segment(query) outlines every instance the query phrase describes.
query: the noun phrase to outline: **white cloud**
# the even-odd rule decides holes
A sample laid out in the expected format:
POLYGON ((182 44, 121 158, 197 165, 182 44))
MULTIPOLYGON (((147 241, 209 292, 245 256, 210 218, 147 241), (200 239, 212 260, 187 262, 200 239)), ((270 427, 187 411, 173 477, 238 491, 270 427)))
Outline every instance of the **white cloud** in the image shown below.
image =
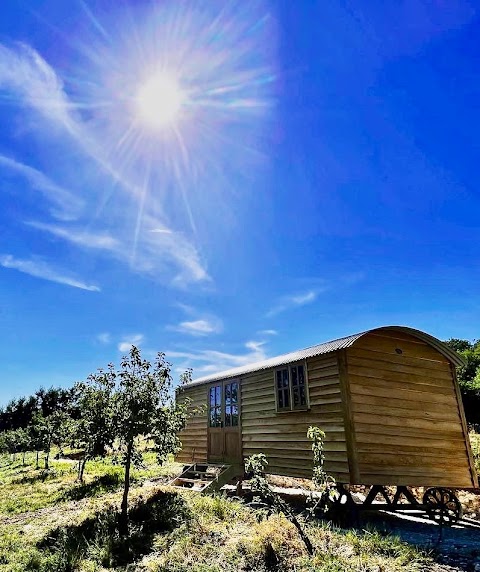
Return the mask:
POLYGON ((205 350, 196 352, 166 351, 167 358, 179 358, 185 360, 179 368, 184 369, 188 367, 192 367, 194 371, 194 377, 198 377, 201 374, 206 374, 242 366, 264 360, 268 357, 264 348, 264 342, 251 340, 246 342, 243 346, 249 351, 236 354, 222 352, 214 350, 205 350))
POLYGON ((9 89, 17 93, 29 107, 33 108, 47 119, 71 131, 75 130, 75 123, 71 114, 72 107, 64 91, 63 84, 55 72, 37 52, 27 45, 19 44, 13 49, 0 44, 0 88, 9 89))
MULTIPOLYGON (((10 48, 0 44, 0 88, 11 92, 25 108, 34 110, 48 122, 47 128, 41 126, 41 136, 52 136, 50 127, 61 127, 63 135, 62 143, 67 151, 73 151, 75 159, 70 176, 77 177, 76 169, 81 168, 82 172, 102 175, 108 188, 101 197, 88 189, 82 189, 82 200, 85 199, 85 214, 95 213, 101 204, 109 200, 111 188, 115 188, 115 209, 110 211, 108 219, 114 230, 109 233, 104 230, 87 232, 68 226, 53 225, 41 222, 33 223, 36 227, 83 248, 103 249, 122 261, 134 272, 147 274, 178 287, 184 287, 192 283, 209 282, 210 278, 197 248, 182 231, 171 229, 164 213, 162 195, 157 192, 158 182, 145 181, 132 171, 125 175, 128 170, 118 151, 119 141, 109 141, 109 147, 104 139, 108 134, 97 130, 98 126, 94 121, 84 121, 80 112, 80 107, 71 101, 60 78, 52 67, 33 49, 22 44, 10 48), (138 213, 132 208, 132 200, 138 207, 138 213), (78 153, 79 148, 84 154, 78 153)), ((83 204, 77 197, 51 181, 42 173, 28 166, 4 157, 2 163, 4 168, 8 168, 25 177, 32 186, 43 193, 58 209, 52 213, 56 218, 71 219, 77 215, 75 208, 79 209, 83 204)), ((90 226, 91 221, 85 220, 84 227, 90 226)), ((102 224, 101 217, 95 223, 102 224)))
POLYGON ((282 297, 277 304, 267 312, 266 317, 272 317, 293 308, 305 305, 313 302, 316 300, 318 292, 315 290, 309 290, 309 291, 302 293, 282 297))
POLYGON ((222 325, 220 320, 216 319, 198 319, 196 320, 179 322, 181 323, 177 326, 169 326, 168 329, 196 336, 202 336, 222 332, 222 325))
POLYGON ((107 233, 95 233, 70 227, 71 228, 56 225, 32 221, 25 223, 30 226, 49 233, 73 243, 79 246, 90 248, 103 249, 113 251, 117 250, 120 246, 119 241, 107 233))
POLYGON ((145 339, 143 334, 133 334, 125 337, 123 339, 118 345, 118 350, 122 352, 127 352, 131 349, 132 345, 139 346, 145 339))
POLYGON ((290 299, 293 305, 298 306, 304 305, 314 301, 315 300, 317 296, 316 292, 312 291, 310 291, 296 296, 292 296, 290 299))
POLYGON ((260 335, 269 336, 274 336, 278 335, 278 331, 273 329, 267 329, 265 330, 261 330, 257 333, 260 335))
POLYGON ((57 207, 50 210, 51 214, 56 218, 64 220, 70 220, 78 217, 83 207, 84 201, 74 194, 58 185, 51 180, 41 172, 27 165, 0 154, 0 167, 11 173, 17 174, 24 178, 33 189, 42 193, 50 202, 57 207))
POLYGON ((107 332, 102 332, 104 333, 100 333, 96 336, 96 340, 100 343, 105 345, 111 343, 111 334, 107 332))
POLYGON ((39 258, 35 258, 28 260, 15 258, 11 255, 2 255, 0 258, 0 265, 6 268, 13 269, 35 277, 57 283, 62 284, 81 289, 91 291, 101 291, 98 286, 87 284, 61 271, 50 266, 43 260, 39 258))

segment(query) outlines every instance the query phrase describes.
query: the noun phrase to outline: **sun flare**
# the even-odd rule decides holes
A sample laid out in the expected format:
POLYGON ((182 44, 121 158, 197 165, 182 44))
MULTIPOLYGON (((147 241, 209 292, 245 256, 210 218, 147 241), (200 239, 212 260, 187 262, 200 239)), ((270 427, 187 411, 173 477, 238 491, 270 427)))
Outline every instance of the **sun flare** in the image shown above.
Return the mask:
POLYGON ((156 130, 164 128, 177 120, 181 108, 185 101, 185 95, 175 77, 165 73, 161 73, 149 77, 139 88, 136 99, 136 113, 139 120, 147 127, 156 130))

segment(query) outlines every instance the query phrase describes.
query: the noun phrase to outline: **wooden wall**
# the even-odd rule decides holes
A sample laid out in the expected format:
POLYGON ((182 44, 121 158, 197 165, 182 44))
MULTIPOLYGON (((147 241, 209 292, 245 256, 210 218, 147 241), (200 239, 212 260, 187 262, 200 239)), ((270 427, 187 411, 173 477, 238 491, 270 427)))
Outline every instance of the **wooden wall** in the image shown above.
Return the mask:
POLYGON ((458 402, 452 366, 446 358, 431 346, 415 337, 395 331, 382 331, 362 336, 347 352, 347 370, 354 427, 353 437, 357 454, 359 482, 363 484, 436 485, 451 487, 474 487, 465 434, 458 402))
POLYGON ((290 411, 277 413, 275 407, 274 369, 265 370, 244 376, 241 383, 242 407, 242 441, 244 458, 259 452, 265 453, 268 459, 268 472, 275 474, 311 478, 312 474, 312 458, 311 443, 307 438, 307 430, 310 425, 319 425, 326 433, 325 451, 326 457, 326 470, 340 481, 348 482, 348 464, 343 421, 342 402, 339 383, 337 359, 335 353, 308 359, 307 370, 311 411, 290 411))
POLYGON ((194 416, 187 421, 186 427, 179 435, 182 445, 182 449, 177 456, 176 460, 182 463, 203 462, 207 462, 207 385, 200 385, 178 391, 177 398, 180 401, 187 397, 191 399, 189 407, 190 411, 199 410, 194 416))

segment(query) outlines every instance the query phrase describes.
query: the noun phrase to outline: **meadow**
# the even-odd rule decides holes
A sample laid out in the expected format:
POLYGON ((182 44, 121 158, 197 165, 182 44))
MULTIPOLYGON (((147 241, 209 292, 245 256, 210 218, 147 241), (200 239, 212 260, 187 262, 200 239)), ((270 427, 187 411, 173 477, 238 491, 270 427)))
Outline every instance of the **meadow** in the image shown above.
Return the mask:
POLYGON ((283 515, 272 515, 264 518, 240 502, 217 495, 210 496, 169 488, 166 484, 182 467, 171 461, 162 466, 157 465, 154 454, 146 452, 143 468, 133 470, 129 510, 130 529, 127 537, 120 537, 117 526, 118 510, 121 499, 123 471, 111 458, 88 462, 83 485, 77 482, 76 462, 68 459, 52 460, 50 470, 34 469, 34 454, 27 454, 24 466, 19 456, 13 463, 10 456, 2 456, 0 467, 0 570, 7 572, 33 571, 80 572, 120 571, 179 572, 221 572, 275 570, 294 570, 300 572, 380 571, 384 572, 426 570, 433 560, 429 555, 394 537, 367 528, 343 530, 326 522, 314 521, 306 524, 306 530, 315 548, 315 555, 310 557, 292 524, 283 515))

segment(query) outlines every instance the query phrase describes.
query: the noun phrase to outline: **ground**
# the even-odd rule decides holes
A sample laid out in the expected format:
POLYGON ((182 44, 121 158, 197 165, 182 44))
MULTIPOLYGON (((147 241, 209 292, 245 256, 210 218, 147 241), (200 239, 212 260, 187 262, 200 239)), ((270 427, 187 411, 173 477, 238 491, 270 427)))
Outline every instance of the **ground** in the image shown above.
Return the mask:
MULTIPOLYGON (((135 471, 130 504, 130 532, 128 537, 120 537, 117 531, 117 510, 121 499, 122 469, 111 459, 87 463, 85 485, 76 483, 75 461, 53 460, 51 471, 35 470, 32 456, 27 455, 26 464, 4 457, 0 462, 0 572, 30 571, 81 572, 131 571, 146 572, 228 572, 269 570, 307 572, 366 572, 427 571, 432 572, 471 571, 480 560, 480 529, 462 527, 444 532, 444 539, 438 544, 438 527, 427 522, 414 523, 384 515, 365 515, 357 528, 339 529, 329 523, 313 521, 306 524, 305 529, 315 548, 315 556, 309 556, 295 528, 281 515, 266 516, 238 502, 219 496, 208 496, 169 488, 166 484, 181 467, 173 463, 158 467, 152 453, 147 453, 145 468, 135 471)), ((475 497, 471 498, 469 515, 475 514, 475 497)))

